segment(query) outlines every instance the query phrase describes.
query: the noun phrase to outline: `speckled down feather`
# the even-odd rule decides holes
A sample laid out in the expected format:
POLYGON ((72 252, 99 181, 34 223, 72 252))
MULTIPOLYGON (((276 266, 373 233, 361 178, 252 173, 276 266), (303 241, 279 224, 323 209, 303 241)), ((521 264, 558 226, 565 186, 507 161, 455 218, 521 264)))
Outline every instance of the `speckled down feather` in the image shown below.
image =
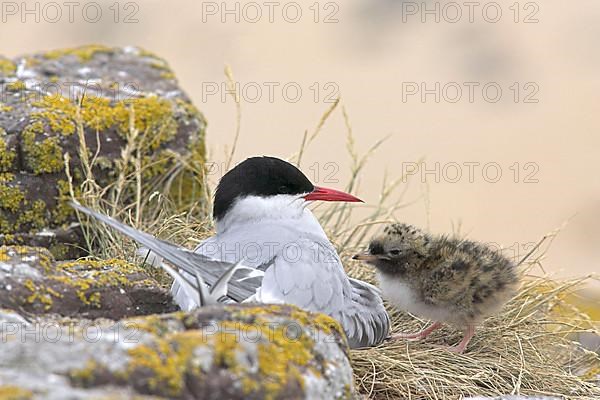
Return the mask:
POLYGON ((379 270, 384 296, 389 297, 392 302, 401 304, 408 311, 437 321, 449 323, 458 327, 480 322, 484 318, 498 311, 515 293, 519 280, 514 264, 500 253, 481 243, 444 236, 436 236, 425 233, 419 229, 405 224, 392 224, 385 229, 383 234, 376 237, 371 241, 369 249, 370 254, 380 256, 381 260, 375 264, 379 270))

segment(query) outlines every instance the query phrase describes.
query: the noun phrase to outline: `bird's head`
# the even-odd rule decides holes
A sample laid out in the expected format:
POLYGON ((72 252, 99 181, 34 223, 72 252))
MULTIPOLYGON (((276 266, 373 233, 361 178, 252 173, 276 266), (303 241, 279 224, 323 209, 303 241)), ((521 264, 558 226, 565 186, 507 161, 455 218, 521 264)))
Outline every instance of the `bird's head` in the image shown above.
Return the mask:
POLYGON ((221 179, 215 193, 213 212, 213 216, 216 221, 222 220, 235 206, 241 202, 247 203, 245 207, 248 213, 259 213, 266 210, 274 213, 292 204, 301 204, 307 201, 328 201, 361 202, 363 201, 349 194, 337 190, 315 186, 300 170, 293 165, 283 160, 277 158, 264 156, 248 158, 226 173, 221 179))
POLYGON ((418 268, 419 266, 429 253, 430 243, 429 235, 417 228, 407 224, 396 223, 387 226, 384 230, 382 234, 376 236, 370 241, 368 249, 365 253, 355 255, 352 259, 364 261, 374 266, 379 270, 388 273, 405 273, 412 268, 418 268))

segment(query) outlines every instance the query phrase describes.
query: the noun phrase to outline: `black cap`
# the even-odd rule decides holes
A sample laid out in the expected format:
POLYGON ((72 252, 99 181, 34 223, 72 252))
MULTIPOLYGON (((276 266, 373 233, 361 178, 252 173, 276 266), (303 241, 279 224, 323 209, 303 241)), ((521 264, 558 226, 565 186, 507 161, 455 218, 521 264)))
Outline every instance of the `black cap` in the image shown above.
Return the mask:
POLYGON ((242 198, 250 195, 265 197, 283 194, 298 195, 314 191, 314 186, 306 176, 297 168, 291 164, 278 158, 264 156, 248 158, 226 173, 221 179, 217 187, 214 200, 213 217, 216 220, 222 219, 229 210, 237 198, 242 198))

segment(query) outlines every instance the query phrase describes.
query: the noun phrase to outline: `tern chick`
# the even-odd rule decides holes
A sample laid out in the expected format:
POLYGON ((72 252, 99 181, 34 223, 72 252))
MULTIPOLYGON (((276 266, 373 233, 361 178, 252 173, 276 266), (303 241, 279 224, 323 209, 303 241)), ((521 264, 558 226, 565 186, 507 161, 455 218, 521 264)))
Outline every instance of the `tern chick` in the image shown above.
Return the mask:
POLYGON ((395 306, 416 315, 424 317, 434 321, 429 327, 418 333, 393 335, 393 339, 401 338, 419 340, 424 338, 444 324, 450 325, 463 330, 464 336, 460 343, 448 349, 453 352, 462 353, 473 336, 477 325, 486 317, 498 312, 502 307, 516 292, 519 280, 515 265, 508 259, 484 244, 445 236, 434 236, 410 225, 397 223, 387 226, 382 234, 372 239, 367 253, 356 255, 355 259, 362 260, 376 267, 381 288, 385 297, 395 306))

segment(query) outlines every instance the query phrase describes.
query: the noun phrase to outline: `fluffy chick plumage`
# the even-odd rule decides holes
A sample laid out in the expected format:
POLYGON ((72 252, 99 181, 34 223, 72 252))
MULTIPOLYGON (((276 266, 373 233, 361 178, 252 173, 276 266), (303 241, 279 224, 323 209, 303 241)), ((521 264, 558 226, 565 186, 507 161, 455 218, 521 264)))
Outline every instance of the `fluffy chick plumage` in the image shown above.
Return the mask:
POLYGON ((381 288, 385 297, 398 308, 435 321, 431 327, 417 334, 401 334, 395 336, 420 340, 445 323, 465 330, 465 339, 452 350, 462 352, 473 334, 475 326, 485 318, 499 311, 502 307, 516 292, 519 280, 515 265, 508 259, 484 244, 445 236, 433 236, 413 226, 405 224, 392 224, 385 228, 383 234, 377 236, 372 239, 367 253, 354 257, 374 265, 377 269, 381 288))

